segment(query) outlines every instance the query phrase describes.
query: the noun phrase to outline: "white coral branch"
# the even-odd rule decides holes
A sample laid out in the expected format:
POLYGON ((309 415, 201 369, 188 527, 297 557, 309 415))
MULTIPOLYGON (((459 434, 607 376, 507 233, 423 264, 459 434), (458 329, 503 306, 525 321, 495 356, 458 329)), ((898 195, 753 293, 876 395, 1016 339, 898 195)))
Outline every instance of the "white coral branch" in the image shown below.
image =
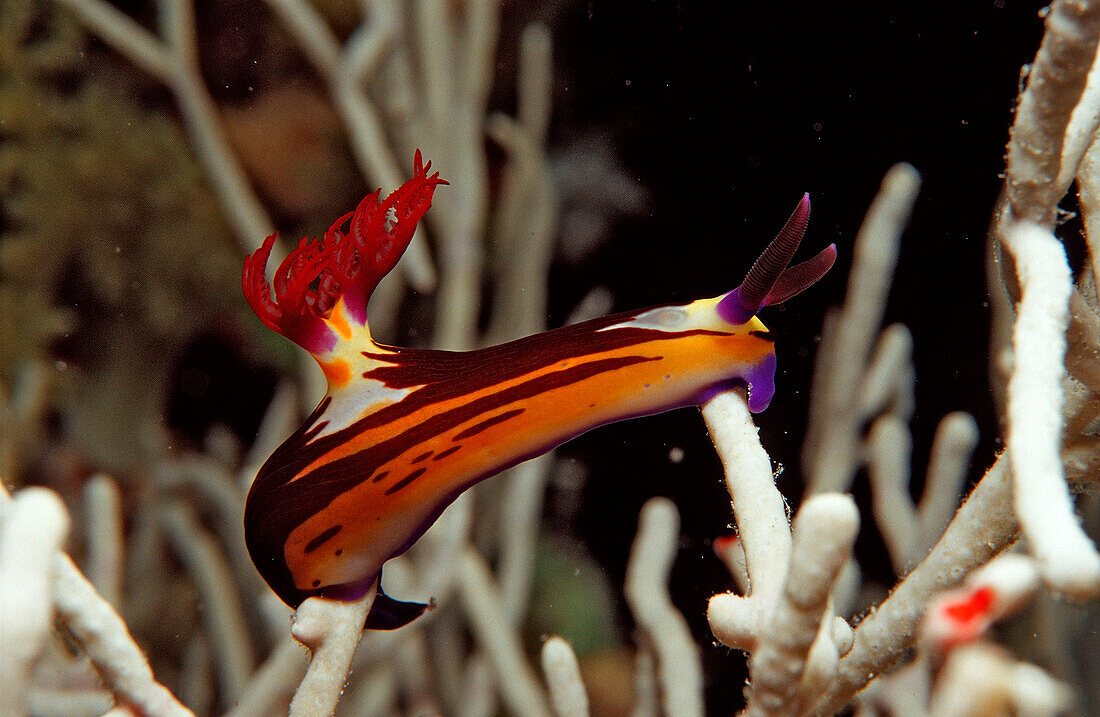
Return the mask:
POLYGON ((970 717, 987 714, 991 711, 1047 717, 1065 713, 1073 704, 1072 692, 1066 686, 1035 666, 1017 662, 1003 651, 987 644, 980 644, 954 651, 945 664, 936 688, 932 693, 927 714, 939 717, 970 717))
MULTIPOLYGON (((35 568, 54 572, 55 578, 51 600, 48 596, 39 602, 48 609, 51 603, 58 619, 71 637, 89 657, 99 673, 105 685, 119 701, 132 706, 153 717, 193 717, 192 713, 186 708, 164 687, 156 681, 147 660, 133 640, 125 623, 112 606, 100 596, 68 556, 61 552, 51 551, 52 557, 42 560, 41 567, 53 562, 48 568, 35 568)), ((7 619, 22 614, 10 603, 0 603, 0 610, 7 619)), ((11 499, 6 489, 0 486, 0 510, 7 512, 11 499)), ((17 546, 21 555, 33 557, 38 550, 35 546, 17 546)), ((49 507, 40 506, 45 520, 56 522, 49 507)), ((3 586, 19 586, 19 580, 9 580, 5 577, 3 586)), ((43 542, 60 544, 60 537, 50 539, 43 534, 43 542)), ((0 677, 5 684, 10 676, 5 671, 0 677)), ((34 532, 23 529, 19 532, 33 536, 34 532)), ((21 595, 14 605, 20 605, 24 599, 21 595)), ((5 650, 13 644, 5 642, 5 650)))
POLYGON ((1063 470, 1061 451, 1065 339, 1072 279, 1062 244, 1047 230, 1030 222, 1013 222, 1003 228, 1002 240, 1014 256, 1022 294, 1013 333, 1014 366, 1008 385, 1008 413, 1007 446, 1014 476, 1014 505, 1031 549, 1038 559, 1045 578, 1054 589, 1080 599, 1100 594, 1100 555, 1077 521, 1063 470))
POLYGON ((811 492, 846 491, 858 467, 860 430, 877 406, 863 403, 864 386, 871 385, 874 395, 890 395, 886 387, 906 380, 908 363, 897 359, 905 347, 902 336, 882 338, 899 345, 886 344, 877 352, 874 365, 870 357, 886 304, 886 298, 899 251, 900 239, 918 192, 920 180, 916 170, 903 163, 889 169, 857 235, 847 296, 840 312, 830 318, 816 362, 812 393, 814 397, 803 455, 811 492))
POLYGON ((929 555, 902 581, 879 607, 856 626, 853 648, 840 662, 837 681, 824 695, 812 713, 818 715, 833 714, 870 681, 893 666, 914 643, 918 624, 932 596, 939 591, 957 583, 973 570, 986 563, 1014 540, 1017 528, 1016 518, 1011 508, 1011 487, 1006 456, 1000 456, 965 501, 929 555))
POLYGON ((483 558, 469 548, 462 556, 459 568, 459 582, 464 605, 477 640, 495 671, 504 701, 514 713, 534 717, 550 717, 547 698, 524 654, 519 634, 506 619, 502 619, 502 601, 499 590, 483 558))
POLYGON ((103 0, 56 0, 71 9, 90 31, 141 68, 151 73, 171 89, 179 103, 182 119, 199 161, 213 184, 214 195, 221 203, 241 247, 248 253, 253 249, 257 240, 274 232, 273 224, 252 188, 223 131, 214 102, 204 84, 198 67, 194 44, 193 8, 189 0, 161 0, 159 4, 166 40, 157 39, 128 16, 103 0))
POLYGON ((377 587, 377 581, 362 598, 352 602, 345 602, 314 597, 306 599, 297 609, 291 627, 292 636, 312 651, 310 665, 290 705, 290 717, 309 717, 313 715, 331 715, 334 711, 345 681, 368 614, 375 598, 377 587))
POLYGON ((744 551, 749 584, 748 597, 726 594, 712 596, 708 608, 708 619, 716 637, 728 646, 750 650, 769 609, 782 591, 791 552, 791 539, 785 501, 776 487, 770 459, 761 445, 742 390, 721 393, 703 406, 703 416, 724 468, 728 492, 731 496, 740 542, 744 551))
POLYGON ((84 488, 84 498, 87 554, 85 570, 90 580, 97 590, 108 602, 117 607, 121 604, 123 569, 123 532, 122 497, 117 483, 107 475, 98 474, 90 477, 84 488))
POLYGON ((557 717, 587 717, 589 713, 588 701, 577 658, 568 642, 558 636, 549 638, 543 645, 541 656, 542 665, 550 691, 551 703, 557 717))
POLYGON ((52 594, 55 590, 56 564, 53 558, 62 546, 69 533, 69 517, 59 497, 51 491, 29 487, 10 501, 0 501, 0 644, 5 648, 0 651, 0 714, 15 716, 27 714, 28 687, 31 669, 50 632, 52 613, 52 594))
POLYGON ((657 656, 657 670, 665 714, 689 717, 704 715, 702 669, 697 647, 693 641, 686 621, 673 605, 668 592, 667 583, 679 541, 679 516, 674 504, 666 498, 652 498, 644 505, 639 518, 639 529, 632 547, 624 588, 627 601, 638 625, 645 633, 657 656))
MULTIPOLYGON (((808 677, 810 686, 817 687, 828 680, 830 672, 835 672, 838 655, 832 637, 832 614, 828 607, 830 591, 845 563, 849 560, 859 524, 859 513, 851 497, 838 494, 824 494, 808 499, 794 520, 792 560, 782 595, 759 638, 750 660, 751 692, 745 714, 750 717, 799 714, 800 683, 808 677)), ((817 693, 810 689, 809 697, 817 693)))
POLYGON ((230 704, 238 702, 253 669, 254 658, 247 620, 233 573, 217 542, 198 522, 193 510, 178 500, 164 508, 161 518, 163 528, 174 551, 186 568, 196 586, 203 605, 203 613, 208 641, 212 649, 224 701, 230 704))

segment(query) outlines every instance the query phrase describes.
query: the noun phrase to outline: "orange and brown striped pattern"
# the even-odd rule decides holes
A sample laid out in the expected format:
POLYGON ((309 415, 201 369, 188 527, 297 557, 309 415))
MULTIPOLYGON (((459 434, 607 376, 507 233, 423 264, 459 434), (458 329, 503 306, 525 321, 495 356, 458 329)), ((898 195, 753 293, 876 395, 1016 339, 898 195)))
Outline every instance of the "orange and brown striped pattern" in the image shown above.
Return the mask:
MULTIPOLYGON (((384 270, 348 265, 348 257, 378 256, 385 272, 395 264, 440 182, 416 156, 413 179, 380 205, 374 194, 353 214, 341 218, 320 241, 303 243, 276 271, 274 302, 262 274, 268 251, 260 250, 245 262, 245 294, 264 322, 311 351, 329 378, 329 393, 303 424, 263 465, 249 493, 245 515, 246 542, 258 569, 279 596, 294 607, 311 594, 350 599, 365 593, 379 578, 385 561, 407 550, 457 496, 472 485, 602 424, 704 402, 710 395, 735 385, 747 386, 751 410, 764 410, 774 391, 775 356, 772 335, 754 314, 760 306, 779 302, 814 283, 831 266, 836 248, 830 247, 806 264, 785 269, 804 229, 809 207, 805 198, 769 252, 789 233, 778 260, 765 254, 757 264, 773 275, 760 278, 756 265, 741 287, 720 297, 610 316, 474 351, 456 352, 388 347, 374 343, 365 322, 365 303, 384 270), (377 221, 377 207, 387 205, 396 222, 377 221)), ((417 616, 424 606, 395 602, 380 592, 367 627, 394 628, 417 616)))

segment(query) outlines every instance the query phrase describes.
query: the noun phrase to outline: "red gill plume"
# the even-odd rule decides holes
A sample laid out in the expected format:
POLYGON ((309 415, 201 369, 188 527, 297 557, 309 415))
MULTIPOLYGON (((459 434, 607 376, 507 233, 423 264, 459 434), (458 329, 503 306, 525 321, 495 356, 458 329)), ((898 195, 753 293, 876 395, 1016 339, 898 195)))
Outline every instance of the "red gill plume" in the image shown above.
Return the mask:
POLYGON ((261 246, 245 260, 242 277, 243 292, 251 307, 264 324, 315 354, 331 349, 336 340, 325 322, 342 296, 350 320, 365 325, 367 301, 378 283, 397 263, 409 244, 418 221, 429 210, 436 185, 448 184, 436 174, 427 175, 432 163, 423 164, 421 153, 417 150, 414 157, 413 177, 380 202, 380 189, 365 197, 354 211, 341 217, 319 238, 304 237, 276 269, 270 287, 265 276, 266 267, 277 233, 267 237, 261 246))

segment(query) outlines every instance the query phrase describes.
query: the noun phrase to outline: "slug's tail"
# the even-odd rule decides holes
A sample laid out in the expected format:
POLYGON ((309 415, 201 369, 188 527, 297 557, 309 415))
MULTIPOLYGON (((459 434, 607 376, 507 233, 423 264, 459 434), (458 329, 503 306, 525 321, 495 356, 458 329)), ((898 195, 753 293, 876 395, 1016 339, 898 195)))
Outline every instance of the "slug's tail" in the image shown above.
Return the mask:
POLYGON ((338 344, 366 327, 367 303, 378 282, 395 266, 409 244, 418 221, 429 210, 435 187, 446 182, 435 173, 428 175, 431 163, 424 164, 418 149, 414 156, 413 178, 381 201, 379 190, 364 198, 356 210, 341 217, 319 239, 304 238, 276 269, 270 287, 265 274, 267 263, 278 234, 271 235, 244 263, 242 283, 246 298, 258 317, 271 329, 285 336, 319 358, 333 351, 338 344))
MULTIPOLYGON (((374 581, 361 582, 330 586, 323 589, 319 594, 328 599, 346 601, 354 601, 362 598, 371 584, 377 584, 376 595, 366 619, 364 627, 371 630, 391 630, 399 628, 413 621, 434 605, 422 603, 399 601, 388 596, 381 587, 381 571, 374 581)), ((295 608, 307 596, 303 595, 294 602, 287 602, 295 608)))
POLYGON ((413 621, 429 609, 429 604, 398 601, 386 595, 380 587, 365 622, 365 629, 380 630, 391 630, 399 628, 413 621))

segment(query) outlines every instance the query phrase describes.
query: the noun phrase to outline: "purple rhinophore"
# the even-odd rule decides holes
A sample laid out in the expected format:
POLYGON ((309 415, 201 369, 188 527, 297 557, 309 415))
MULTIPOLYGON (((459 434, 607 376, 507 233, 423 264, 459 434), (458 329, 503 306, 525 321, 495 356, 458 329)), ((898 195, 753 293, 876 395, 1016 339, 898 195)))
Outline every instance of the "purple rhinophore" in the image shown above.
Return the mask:
POLYGON ((804 194, 798 205, 775 239, 768 245, 752 266, 741 284, 722 298, 717 308, 719 315, 725 320, 736 325, 744 324, 754 316, 761 307, 769 304, 768 297, 776 283, 781 280, 803 237, 808 224, 810 209, 809 194, 804 194))
POLYGON ((757 307, 748 307, 741 301, 741 287, 739 286, 726 294, 718 303, 716 310, 721 319, 733 325, 740 325, 746 323, 755 315, 757 307))

